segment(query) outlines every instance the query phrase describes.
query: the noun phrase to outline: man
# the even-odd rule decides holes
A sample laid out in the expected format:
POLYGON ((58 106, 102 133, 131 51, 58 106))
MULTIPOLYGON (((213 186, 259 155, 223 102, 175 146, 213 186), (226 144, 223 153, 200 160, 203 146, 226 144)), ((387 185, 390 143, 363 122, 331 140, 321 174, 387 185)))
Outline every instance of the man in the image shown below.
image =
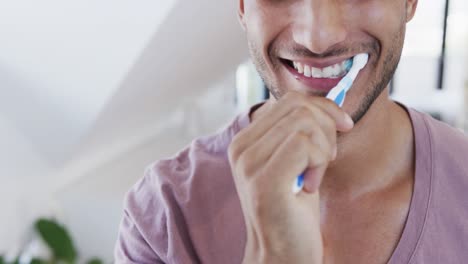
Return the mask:
POLYGON ((426 263, 468 263, 468 140, 462 133, 423 114, 391 101, 388 95, 388 84, 394 73, 401 55, 406 25, 414 15, 418 0, 239 0, 239 17, 247 36, 252 59, 274 98, 254 107, 218 134, 196 140, 173 158, 160 161, 151 166, 144 177, 127 195, 125 209, 115 253, 117 263, 426 263), (360 73, 341 108, 324 97, 346 72, 346 61, 361 53, 368 53, 369 61, 360 73), (291 184, 305 171, 305 189, 298 194, 291 193, 291 184))

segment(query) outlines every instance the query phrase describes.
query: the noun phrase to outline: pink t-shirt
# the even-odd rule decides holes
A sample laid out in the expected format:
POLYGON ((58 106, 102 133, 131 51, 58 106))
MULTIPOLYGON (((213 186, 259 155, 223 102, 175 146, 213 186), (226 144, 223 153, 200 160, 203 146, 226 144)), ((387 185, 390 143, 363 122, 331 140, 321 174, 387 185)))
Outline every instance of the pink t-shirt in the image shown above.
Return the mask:
MULTIPOLYGON (((196 139, 187 147, 172 158, 158 161, 148 168, 145 175, 127 194, 124 207, 124 213, 115 250, 115 263, 207 263, 218 264, 241 263, 246 241, 246 232, 239 200, 230 170, 227 153, 228 147, 234 135, 251 123, 247 112, 238 117, 228 126, 214 135, 196 139)), ((415 173, 415 183, 408 218, 398 245, 394 251, 389 263, 416 263, 433 264, 468 263, 468 138, 461 132, 433 119, 428 115, 409 109, 415 137, 416 156, 415 173)))

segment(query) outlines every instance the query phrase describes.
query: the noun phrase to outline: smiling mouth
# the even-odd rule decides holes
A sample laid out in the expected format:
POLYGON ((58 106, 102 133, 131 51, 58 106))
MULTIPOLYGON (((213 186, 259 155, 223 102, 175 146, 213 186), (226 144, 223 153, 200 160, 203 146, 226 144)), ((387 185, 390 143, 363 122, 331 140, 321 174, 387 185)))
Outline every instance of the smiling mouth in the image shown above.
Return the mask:
POLYGON ((286 69, 293 77, 295 79, 301 83, 302 85, 296 87, 295 89, 311 92, 316 95, 322 95, 327 93, 341 81, 351 69, 354 57, 349 58, 339 61, 335 60, 328 63, 322 61, 292 60, 280 58, 281 62, 286 69))
POLYGON ((298 74, 308 78, 323 79, 337 79, 341 78, 347 74, 351 68, 353 63, 353 58, 350 58, 338 63, 322 68, 314 67, 305 63, 290 60, 282 59, 283 63, 284 63, 291 68, 293 68, 298 74))

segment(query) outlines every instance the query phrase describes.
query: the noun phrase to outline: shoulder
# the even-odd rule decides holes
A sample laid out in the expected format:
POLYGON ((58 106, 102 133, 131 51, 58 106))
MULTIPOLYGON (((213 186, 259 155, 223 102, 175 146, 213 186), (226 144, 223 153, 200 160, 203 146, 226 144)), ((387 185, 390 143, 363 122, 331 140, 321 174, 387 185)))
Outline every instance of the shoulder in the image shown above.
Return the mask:
POLYGON ((459 200, 464 200, 468 199, 468 194, 466 191, 468 188, 468 136, 462 131, 442 122, 437 120, 426 114, 419 113, 424 125, 419 128, 427 131, 419 132, 420 136, 426 134, 428 139, 420 142, 425 142, 429 145, 421 148, 429 152, 420 154, 429 156, 431 161, 430 167, 431 177, 433 181, 433 190, 434 199, 443 199, 452 201, 454 206, 460 206, 460 209, 468 213, 468 204, 460 204, 459 200))
POLYGON ((240 129, 237 125, 236 119, 235 121, 211 135, 200 137, 195 139, 187 146, 173 156, 168 158, 158 160, 147 167, 143 179, 133 189, 133 193, 143 195, 148 194, 163 196, 158 199, 172 199, 180 205, 194 196, 196 194, 192 190, 199 192, 208 187, 215 187, 214 185, 224 182, 229 179, 230 168, 228 158, 227 150, 234 136, 240 129))
POLYGON ((418 204, 413 209, 413 215, 419 213, 424 220, 422 227, 424 232, 415 255, 415 263, 420 261, 426 263, 430 259, 445 259, 449 258, 462 260, 466 251, 464 247, 468 241, 468 229, 466 229, 466 220, 468 216, 468 203, 464 202, 468 199, 468 156, 468 138, 465 133, 433 118, 426 114, 421 113, 414 110, 410 110, 413 121, 417 148, 415 159, 421 163, 417 166, 415 191, 417 195, 413 194, 413 202, 418 204), (433 240, 446 246, 441 248, 434 245, 433 240), (421 203, 423 197, 427 197, 427 206, 421 203))
MULTIPOLYGON (((212 178, 218 172, 227 172, 228 166, 227 154, 219 149, 221 143, 220 140, 223 133, 195 139, 186 147, 171 157, 159 160, 149 165, 145 170, 144 175, 128 192, 125 199, 125 207, 134 216, 134 220, 141 225, 143 230, 150 223, 161 222, 163 225, 170 210, 175 211, 184 209, 188 201, 194 200, 198 192, 196 189, 203 189, 209 182, 213 183, 212 178)), ((216 175, 220 178, 224 175, 216 175)))
POLYGON ((468 204, 464 203, 460 203, 460 201, 468 199, 468 194, 466 191, 468 188, 468 138, 466 134, 460 130, 452 127, 429 116, 412 110, 412 115, 414 122, 417 146, 417 160, 424 160, 422 167, 427 168, 427 172, 430 176, 428 179, 431 187, 432 199, 432 204, 439 208, 438 210, 444 210, 444 206, 438 203, 449 203, 452 210, 455 206, 459 211, 463 211, 468 215, 468 204))
MULTIPOLYGON (((428 135, 433 159, 436 165, 441 166, 445 164, 449 165, 453 168, 459 169, 458 173, 468 176, 468 163, 466 162, 468 157, 468 135, 462 131, 445 123, 435 119, 428 115, 413 110, 412 114, 422 121, 422 126, 418 129, 425 130, 420 133, 424 133, 428 135)), ((448 166, 447 169, 451 170, 448 166)))
POLYGON ((196 260, 196 255, 193 244, 198 235, 191 228, 201 223, 206 224, 211 217, 229 203, 236 194, 227 156, 227 149, 234 135, 240 130, 236 120, 212 135, 198 138, 194 140, 187 146, 170 158, 158 160, 147 167, 143 177, 132 187, 126 195, 124 207, 125 215, 139 233, 142 240, 151 247, 161 259, 184 262, 196 260), (172 255, 174 248, 185 254, 172 255))
POLYGON ((140 205, 150 201, 148 198, 152 196, 158 200, 167 200, 171 195, 178 200, 184 200, 183 196, 191 186, 201 180, 209 180, 215 171, 225 171, 229 166, 227 156, 227 150, 233 137, 240 129, 238 122, 239 116, 232 122, 213 134, 206 136, 196 138, 188 145, 174 155, 170 157, 158 160, 146 167, 144 177, 138 181, 128 193, 127 198, 135 197, 140 205))

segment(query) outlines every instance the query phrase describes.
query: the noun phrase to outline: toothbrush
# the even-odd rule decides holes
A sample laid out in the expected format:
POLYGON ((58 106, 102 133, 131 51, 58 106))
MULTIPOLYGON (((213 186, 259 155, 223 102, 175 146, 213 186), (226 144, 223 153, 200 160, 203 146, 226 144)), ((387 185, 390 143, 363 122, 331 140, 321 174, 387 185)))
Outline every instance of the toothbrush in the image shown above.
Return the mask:
MULTIPOLYGON (((365 67, 368 61, 368 54, 362 53, 364 54, 359 54, 354 57, 351 65, 345 65, 352 68, 349 71, 337 85, 333 88, 329 92, 326 97, 327 98, 333 101, 340 107, 342 107, 347 93, 353 84, 353 83, 361 69, 365 67)), ((304 183, 304 176, 305 172, 304 172, 298 176, 292 187, 292 192, 295 194, 299 193, 303 189, 304 183)))

